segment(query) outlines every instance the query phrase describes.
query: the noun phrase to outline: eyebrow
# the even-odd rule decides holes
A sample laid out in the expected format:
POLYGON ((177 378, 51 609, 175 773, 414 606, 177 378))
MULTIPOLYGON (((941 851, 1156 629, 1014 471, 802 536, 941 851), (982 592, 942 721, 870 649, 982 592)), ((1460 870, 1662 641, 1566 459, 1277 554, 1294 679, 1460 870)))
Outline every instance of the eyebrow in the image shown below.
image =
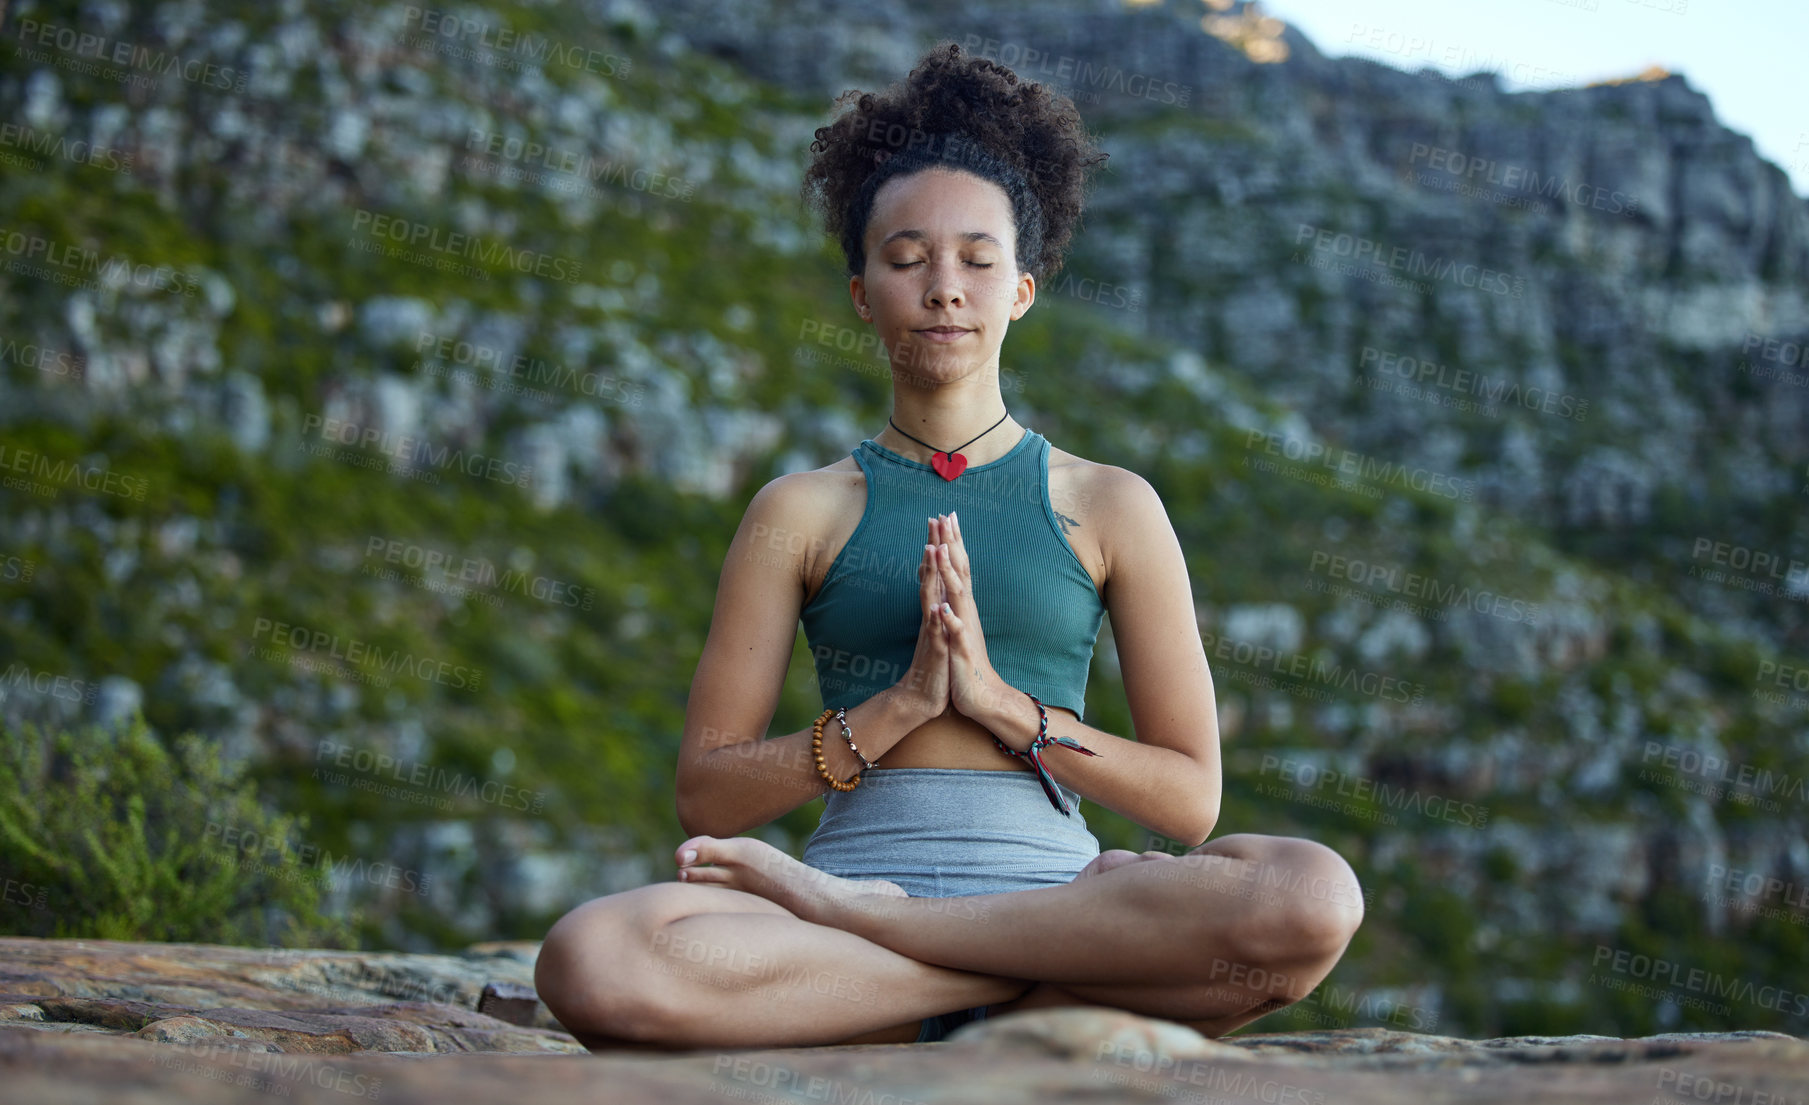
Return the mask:
MULTIPOLYGON (((929 238, 923 231, 914 229, 904 229, 893 232, 880 243, 882 248, 899 239, 906 239, 925 243, 929 238)), ((961 236, 966 240, 972 242, 988 242, 1002 250, 1004 245, 994 235, 981 231, 969 231, 961 236)))

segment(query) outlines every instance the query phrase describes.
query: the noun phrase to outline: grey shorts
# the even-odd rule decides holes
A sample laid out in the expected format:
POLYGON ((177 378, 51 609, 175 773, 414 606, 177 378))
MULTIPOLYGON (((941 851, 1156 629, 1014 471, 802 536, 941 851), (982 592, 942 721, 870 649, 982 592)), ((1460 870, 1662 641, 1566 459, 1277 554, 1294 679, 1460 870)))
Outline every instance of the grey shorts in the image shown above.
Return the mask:
POLYGON ((818 827, 806 843, 800 859, 809 866, 841 877, 892 880, 914 898, 982 895, 1066 884, 1100 852, 1098 840, 1087 828, 1075 792, 1060 788, 1074 813, 1066 817, 1054 808, 1031 771, 929 768, 880 768, 867 771, 854 791, 830 791, 818 827))
MULTIPOLYGON (((1031 772, 932 768, 869 769, 852 792, 829 791, 824 812, 800 859, 811 867, 842 877, 891 880, 913 897, 949 897, 983 895, 1066 884, 1101 851, 1079 811, 1079 795, 1060 787, 1073 814, 1065 817, 1054 808, 1031 772)), ((986 1017, 988 1005, 924 1018, 917 1042, 935 1042, 965 1022, 986 1017)))

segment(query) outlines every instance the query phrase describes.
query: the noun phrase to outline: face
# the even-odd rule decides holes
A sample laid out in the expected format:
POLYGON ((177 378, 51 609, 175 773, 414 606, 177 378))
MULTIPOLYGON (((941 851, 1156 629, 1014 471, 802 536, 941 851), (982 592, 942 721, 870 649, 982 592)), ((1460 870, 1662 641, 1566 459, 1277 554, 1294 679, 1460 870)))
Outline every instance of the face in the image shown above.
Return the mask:
POLYGON ((999 351, 1009 323, 1021 317, 1034 301, 1034 277, 1017 270, 1015 232, 1010 200, 998 185, 968 173, 937 168, 919 171, 887 182, 877 193, 865 234, 866 263, 863 274, 851 278, 851 294, 860 317, 871 321, 901 378, 941 383, 997 370, 999 351))

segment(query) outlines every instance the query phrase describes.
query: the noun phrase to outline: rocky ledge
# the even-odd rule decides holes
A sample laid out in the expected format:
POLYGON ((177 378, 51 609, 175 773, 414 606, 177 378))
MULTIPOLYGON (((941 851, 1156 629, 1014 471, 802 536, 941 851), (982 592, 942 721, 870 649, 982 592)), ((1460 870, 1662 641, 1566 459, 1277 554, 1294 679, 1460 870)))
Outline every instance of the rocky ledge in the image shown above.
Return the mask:
POLYGON ((1809 1042, 1777 1033, 1674 1034, 1627 1040, 1599 1036, 1529 1037, 1476 1041, 1375 1029, 1243 1035, 1215 1042, 1177 1024, 1115 1012, 1078 1009, 1029 1011, 969 1025, 940 1044, 587 1055, 531 995, 533 943, 480 944, 460 955, 266 950, 210 946, 0 938, 0 1075, 15 1100, 189 1102, 244 1100, 247 1089, 303 1101, 343 1101, 347 1095, 389 1101, 833 1102, 866 1105, 1037 1099, 1314 1105, 1523 1101, 1629 1103, 1711 1101, 1742 1105, 1809 1105, 1809 1042))

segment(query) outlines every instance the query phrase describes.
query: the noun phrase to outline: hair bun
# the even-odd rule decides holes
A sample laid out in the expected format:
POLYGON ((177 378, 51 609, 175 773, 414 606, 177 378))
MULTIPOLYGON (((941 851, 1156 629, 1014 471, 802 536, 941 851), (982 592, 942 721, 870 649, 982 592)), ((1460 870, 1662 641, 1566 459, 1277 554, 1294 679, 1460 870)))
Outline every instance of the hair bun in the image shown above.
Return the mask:
POLYGON ((963 54, 959 44, 946 40, 929 50, 907 77, 879 93, 848 91, 835 100, 842 112, 830 125, 817 129, 801 191, 805 201, 822 213, 826 231, 841 241, 851 273, 864 268, 863 239, 876 173, 886 179, 935 164, 954 165, 998 181, 1012 198, 1019 225, 1020 252, 1019 265, 1042 279, 1058 271, 1081 215, 1088 173, 1108 157, 1098 149, 1070 100, 992 60, 963 54), (886 170, 896 156, 904 159, 886 170))

